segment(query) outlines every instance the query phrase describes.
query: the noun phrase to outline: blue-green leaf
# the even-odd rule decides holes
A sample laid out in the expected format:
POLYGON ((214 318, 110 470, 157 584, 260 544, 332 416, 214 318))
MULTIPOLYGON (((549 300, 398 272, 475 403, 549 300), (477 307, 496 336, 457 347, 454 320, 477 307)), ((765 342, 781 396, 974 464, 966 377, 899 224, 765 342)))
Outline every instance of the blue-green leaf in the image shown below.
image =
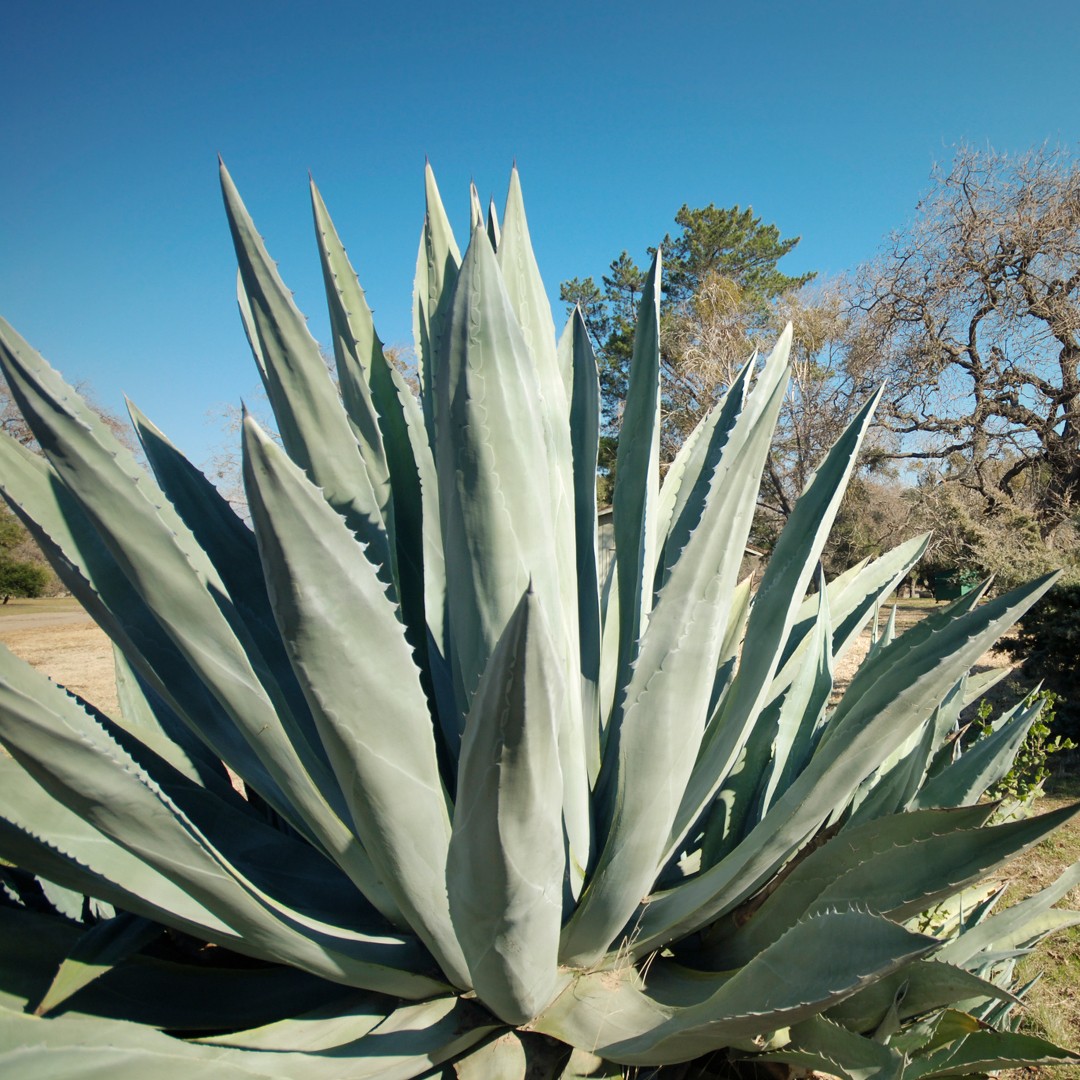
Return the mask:
POLYGON ((374 568, 347 528, 305 476, 248 417, 244 429, 244 476, 273 606, 294 669, 303 688, 359 839, 408 923, 428 945, 448 977, 459 986, 468 986, 464 962, 451 928, 445 889, 446 852, 451 831, 447 802, 438 767, 432 723, 417 669, 396 610, 374 568), (356 665, 357 649, 362 648, 364 663, 356 665))
POLYGON ((578 613, 583 722, 590 784, 595 785, 600 763, 600 676, 601 654, 600 585, 598 574, 598 522, 596 504, 596 470, 599 441, 600 402, 596 360, 581 313, 576 308, 559 342, 561 363, 572 371, 570 426, 573 465, 578 613))
POLYGON ((363 543, 370 545, 373 558, 390 581, 392 559, 383 512, 388 493, 378 494, 319 349, 292 297, 280 277, 223 163, 220 168, 222 190, 254 333, 258 343, 257 357, 282 440, 291 458, 323 489, 324 495, 363 543))
POLYGON ((459 766, 458 794, 446 873, 452 919, 478 996, 505 1022, 516 1025, 527 1022, 549 1002, 555 991, 564 876, 566 872, 561 805, 550 796, 562 789, 557 720, 568 696, 535 593, 525 593, 493 654, 474 697, 467 722, 459 766))
POLYGON ((71 950, 62 962, 46 993, 33 1010, 36 1015, 44 1015, 53 1010, 83 988, 161 936, 164 927, 147 919, 127 913, 119 913, 111 919, 105 920, 90 928, 75 941, 71 950))
POLYGON ((430 447, 435 451, 435 386, 442 355, 444 333, 461 259, 430 164, 425 161, 425 183, 426 211, 418 255, 413 300, 413 328, 424 420, 427 427, 430 447))
POLYGON ((613 509, 616 572, 618 588, 618 688, 626 685, 652 606, 654 569, 656 565, 658 534, 660 401, 659 313, 661 294, 661 253, 658 248, 646 280, 638 310, 627 395, 618 442, 613 509))

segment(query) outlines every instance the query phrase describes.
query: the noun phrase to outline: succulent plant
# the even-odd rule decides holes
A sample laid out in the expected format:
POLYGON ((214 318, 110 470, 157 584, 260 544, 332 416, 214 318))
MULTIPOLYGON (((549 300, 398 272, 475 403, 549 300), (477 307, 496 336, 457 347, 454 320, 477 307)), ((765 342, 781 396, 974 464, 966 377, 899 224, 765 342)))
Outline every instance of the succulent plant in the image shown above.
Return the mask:
POLYGON ((317 189, 311 191, 336 359, 336 384, 223 166, 225 204, 239 262, 239 308, 280 432, 281 447, 248 416, 242 432, 250 527, 146 417, 131 412, 152 476, 24 341, 0 322, 0 363, 45 456, 0 444, 2 489, 68 586, 116 644, 119 709, 109 717, 4 652, 0 656, 0 878, 0 1062, 6 1075, 210 1077, 537 1077, 726 1075, 762 1061, 849 1077, 935 1077, 985 1072, 1003 1063, 1076 1061, 1069 1052, 1014 1029, 1013 962, 1038 939, 1080 917, 1052 906, 1080 881, 1080 865, 1043 892, 1000 912, 985 876, 1065 821, 1077 808, 1001 823, 979 795, 1006 771, 1035 713, 1021 706, 971 751, 959 754, 958 715, 991 681, 966 674, 979 655, 1050 586, 1048 578, 991 600, 979 589, 898 636, 887 625, 838 701, 832 671, 924 549, 923 537, 825 582, 817 560, 874 409, 871 400, 818 467, 754 588, 738 578, 763 466, 787 381, 788 332, 762 364, 752 357, 660 479, 659 253, 641 303, 617 463, 611 573, 598 575, 596 491, 598 388, 595 358, 579 313, 558 339, 532 251, 516 172, 501 223, 474 199, 471 241, 461 258, 430 171, 414 298, 420 400, 384 354, 359 284, 317 189))

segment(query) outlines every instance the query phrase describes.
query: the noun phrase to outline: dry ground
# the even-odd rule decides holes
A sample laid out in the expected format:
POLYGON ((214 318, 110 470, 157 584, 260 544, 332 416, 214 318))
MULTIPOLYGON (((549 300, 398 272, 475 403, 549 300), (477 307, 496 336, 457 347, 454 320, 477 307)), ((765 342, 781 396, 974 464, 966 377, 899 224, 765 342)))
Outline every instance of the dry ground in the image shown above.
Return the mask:
MULTIPOLYGON (((14 601, 0 607, 0 640, 16 654, 108 713, 116 708, 116 700, 111 643, 73 599, 14 601)), ((1080 926, 1055 937, 1024 962, 1021 975, 1028 980, 1041 970, 1043 978, 1028 997, 1025 1024, 1029 1029, 1070 1048, 1080 1048, 1080 926)), ((1050 883, 1065 867, 1080 858, 1080 823, 1074 821, 1005 869, 1002 878, 1014 881, 1010 899, 1015 901, 1050 883)), ((1080 798, 1080 776, 1058 775, 1048 784, 1048 795, 1039 801, 1036 812, 1048 811, 1080 798)), ((897 620, 898 633, 919 620, 935 606, 932 600, 900 601, 897 620)), ((1080 1068, 1016 1070, 1005 1075, 1011 1080, 1033 1080, 1043 1074, 1062 1080, 1080 1080, 1080 1068)), ((870 643, 867 635, 837 669, 837 684, 846 685, 870 643)), ((979 667, 1007 665, 1011 662, 1006 653, 990 652, 981 658, 979 667)), ((1080 907, 1080 889, 1069 898, 1073 907, 1080 907)))
POLYGON ((107 637, 72 598, 40 600, 13 600, 0 607, 0 641, 15 654, 108 714, 116 710, 116 697, 112 646, 107 637))
MULTIPOLYGON (((118 710, 113 647, 106 635, 72 597, 32 600, 13 600, 0 607, 0 642, 17 656, 33 665, 52 679, 108 715, 115 715, 118 710)), ((229 770, 236 790, 243 791, 242 782, 229 770)))

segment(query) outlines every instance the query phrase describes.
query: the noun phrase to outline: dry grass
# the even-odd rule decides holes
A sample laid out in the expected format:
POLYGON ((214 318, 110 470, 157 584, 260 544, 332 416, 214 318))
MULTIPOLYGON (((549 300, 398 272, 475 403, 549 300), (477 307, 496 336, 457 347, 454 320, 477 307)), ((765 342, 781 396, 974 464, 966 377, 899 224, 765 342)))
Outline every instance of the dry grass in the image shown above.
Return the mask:
MULTIPOLYGON (((1045 941, 1018 966, 1020 982, 1040 977, 1026 998, 1022 1024, 1023 1029, 1067 1048, 1080 1049, 1080 927, 1072 927, 1045 941)), ((1015 902, 1053 882, 1062 871, 1080 858, 1080 821, 1074 819, 1009 866, 1006 871, 1013 884, 1005 897, 1006 903, 1015 902)), ((1037 812, 1046 812, 1077 801, 1080 797, 1080 775, 1056 775, 1047 785, 1048 794, 1037 803, 1037 812)), ((1064 1066, 1060 1068, 1012 1070, 1001 1075, 1009 1080, 1030 1080, 1042 1076, 1056 1080, 1080 1080, 1080 1066, 1064 1066)), ((1080 908, 1079 888, 1072 891, 1059 907, 1080 908)))

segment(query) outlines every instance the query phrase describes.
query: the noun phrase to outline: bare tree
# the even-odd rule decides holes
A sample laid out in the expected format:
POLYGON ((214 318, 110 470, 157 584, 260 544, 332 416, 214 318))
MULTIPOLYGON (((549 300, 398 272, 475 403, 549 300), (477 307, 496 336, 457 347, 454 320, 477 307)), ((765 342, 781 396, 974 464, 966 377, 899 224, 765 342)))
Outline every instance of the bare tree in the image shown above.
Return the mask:
POLYGON ((854 308, 865 316, 857 351, 878 356, 891 387, 882 419, 902 441, 897 457, 938 463, 942 477, 980 496, 987 513, 1029 510, 1045 543, 1077 513, 1080 480, 1080 163, 1066 151, 1041 149, 1017 158, 962 146, 949 169, 939 169, 911 227, 892 236, 884 254, 862 272, 854 308))
MULTIPOLYGON (((24 446, 37 452, 39 448, 36 439, 18 407, 5 380, 0 376, 0 430, 24 446)), ((120 440, 131 449, 134 445, 131 425, 125 420, 110 412, 95 401, 93 394, 86 383, 76 384, 75 389, 90 407, 120 440)))
MULTIPOLYGON (((872 355, 851 345, 859 330, 847 311, 840 281, 812 286, 784 295, 772 311, 770 331, 775 336, 789 321, 792 325, 791 378, 768 461, 761 499, 763 506, 786 518, 821 460, 879 386, 882 378, 872 355)), ((889 440, 887 431, 874 429, 865 441, 861 461, 863 472, 881 472, 887 468, 889 440)))
MULTIPOLYGON (((766 353, 789 321, 792 325, 791 376, 766 470, 760 501, 764 512, 785 520, 817 465, 879 383, 878 374, 865 360, 870 354, 851 347, 853 328, 838 283, 811 284, 776 297, 766 312, 750 309, 736 282, 710 274, 686 303, 666 318, 662 327, 662 350, 666 363, 664 438, 677 447, 721 391, 730 384, 755 347, 766 353)), ((881 433, 875 433, 863 461, 881 464, 881 433)))

